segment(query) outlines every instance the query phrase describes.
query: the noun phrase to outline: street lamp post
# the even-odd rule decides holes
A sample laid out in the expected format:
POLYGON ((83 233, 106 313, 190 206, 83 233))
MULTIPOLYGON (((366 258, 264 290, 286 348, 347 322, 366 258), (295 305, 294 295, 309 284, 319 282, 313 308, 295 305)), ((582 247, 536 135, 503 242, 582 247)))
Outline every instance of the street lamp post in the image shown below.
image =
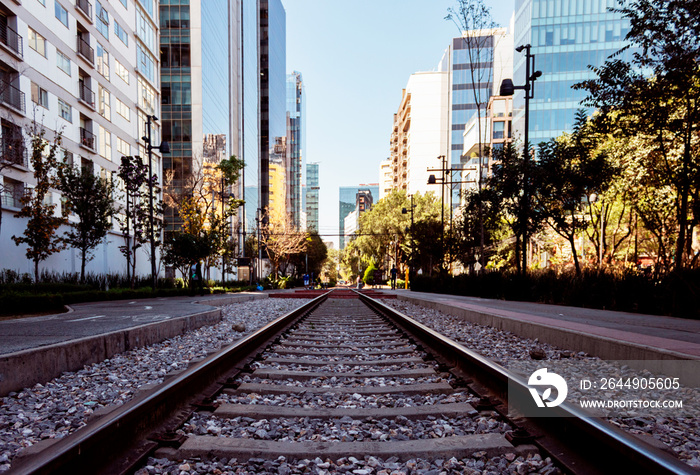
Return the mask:
POLYGON ((152 131, 151 129, 152 121, 155 122, 159 119, 154 115, 147 115, 146 126, 147 135, 141 138, 146 144, 148 156, 148 165, 149 177, 148 181, 149 193, 149 236, 151 252, 151 269, 152 287, 155 291, 157 284, 157 277, 155 251, 154 218, 153 195, 153 186, 154 176, 152 170, 152 149, 157 148, 161 154, 170 153, 169 144, 163 140, 159 146, 153 146, 151 142, 152 140, 152 131))
POLYGON ((526 52, 526 62, 525 85, 519 86, 514 86, 511 79, 503 79, 500 88, 500 96, 512 96, 515 90, 525 90, 525 115, 524 138, 524 144, 523 199, 521 207, 522 231, 522 272, 526 274, 527 268, 527 246, 528 232, 527 228, 529 197, 529 178, 528 174, 530 157, 529 136, 529 102, 534 96, 534 83, 543 73, 535 70, 535 57, 531 52, 531 44, 525 44, 514 49, 520 54, 524 49, 526 52))

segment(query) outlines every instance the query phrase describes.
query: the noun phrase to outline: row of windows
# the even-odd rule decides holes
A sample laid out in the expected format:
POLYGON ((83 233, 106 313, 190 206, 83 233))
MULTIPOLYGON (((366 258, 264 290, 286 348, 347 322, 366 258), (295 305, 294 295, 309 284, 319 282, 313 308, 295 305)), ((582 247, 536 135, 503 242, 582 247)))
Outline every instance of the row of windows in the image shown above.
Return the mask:
MULTIPOLYGON (((98 101, 98 110, 101 116, 111 121, 111 93, 99 84, 97 97, 98 101)), ((31 82, 31 99, 33 103, 46 109, 50 109, 49 104, 49 93, 34 82, 31 82)), ((58 104, 59 115, 64 119, 72 123, 72 106, 59 97, 58 104)), ((128 121, 130 121, 130 108, 118 98, 115 97, 116 110, 118 114, 128 121)))
MULTIPOLYGON (((95 69, 106 79, 110 81, 110 60, 108 51, 98 42, 95 49, 96 57, 95 69)), ((28 27, 28 43, 29 47, 47 59, 47 41, 42 35, 38 33, 30 27, 28 27)), ((56 48, 57 67, 70 76, 72 75, 71 70, 71 61, 69 57, 56 48)), ((124 66, 115 58, 115 70, 118 76, 127 84, 129 84, 129 74, 128 69, 124 66)))
POLYGON ((590 44, 594 43, 620 41, 623 40, 630 29, 630 23, 628 19, 623 20, 616 20, 585 22, 581 22, 557 25, 536 26, 532 28, 532 46, 551 46, 581 44, 590 44))
POLYGON ((613 8, 618 6, 616 0, 532 0, 532 18, 549 18, 553 17, 595 14, 607 12, 608 8, 613 8))

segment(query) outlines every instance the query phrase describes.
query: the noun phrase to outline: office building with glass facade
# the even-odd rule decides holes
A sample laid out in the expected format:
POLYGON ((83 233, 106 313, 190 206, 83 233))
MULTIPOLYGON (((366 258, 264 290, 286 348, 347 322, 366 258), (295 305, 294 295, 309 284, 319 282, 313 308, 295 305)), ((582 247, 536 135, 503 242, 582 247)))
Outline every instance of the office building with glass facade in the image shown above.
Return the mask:
MULTIPOLYGON (((581 108, 580 103, 587 93, 571 89, 573 84, 596 77, 588 65, 599 66, 611 55, 626 45, 624 39, 630 27, 629 21, 608 9, 617 5, 617 0, 515 0, 515 46, 530 44, 535 60, 536 69, 544 74, 535 82, 534 97, 530 102, 530 112, 529 141, 534 145, 572 130, 576 111, 581 108)), ((515 138, 523 139, 524 125, 524 94, 517 90, 514 99, 514 115, 513 124, 515 138)), ((516 53, 514 59, 514 84, 519 85, 525 84, 525 53, 516 53)), ((620 59, 629 60, 632 52, 628 50, 620 59)))
POLYGON ((262 211, 263 221, 267 222, 266 211, 269 207, 270 178, 269 173, 270 157, 279 138, 286 138, 286 13, 281 0, 260 0, 259 40, 260 96, 259 136, 260 141, 259 190, 259 207, 262 211))
POLYGON ((295 71, 287 76, 287 150, 289 162, 287 166, 287 207, 294 227, 300 229, 304 210, 303 206, 302 184, 304 183, 303 176, 305 169, 305 106, 305 90, 301 73, 295 71))
POLYGON ((306 228, 309 231, 319 231, 319 204, 320 192, 319 169, 319 163, 306 163, 306 170, 305 202, 306 228))
POLYGON ((339 187, 339 249, 343 249, 346 243, 345 230, 345 218, 356 209, 357 203, 357 197, 358 193, 362 192, 369 197, 370 201, 374 203, 375 197, 379 197, 379 183, 372 184, 362 184, 352 187, 339 187))

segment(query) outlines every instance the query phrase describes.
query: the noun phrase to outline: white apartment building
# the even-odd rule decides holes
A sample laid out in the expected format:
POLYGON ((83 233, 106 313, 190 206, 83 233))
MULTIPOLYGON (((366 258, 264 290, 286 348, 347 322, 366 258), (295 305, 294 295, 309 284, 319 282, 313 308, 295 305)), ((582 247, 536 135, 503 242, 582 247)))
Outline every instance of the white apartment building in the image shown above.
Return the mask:
MULTIPOLYGON (((36 184, 28 160, 31 145, 30 128, 34 121, 45 129, 47 139, 52 140, 59 131, 62 136, 61 154, 66 162, 89 168, 102 177, 115 180, 122 156, 138 155, 145 160, 148 154, 142 137, 147 136, 146 118, 160 116, 158 7, 156 0, 0 0, 0 106, 2 126, 1 160, 7 164, 0 175, 2 187, 2 227, 0 233, 1 268, 33 273, 33 265, 25 256, 25 247, 17 247, 10 237, 24 233, 27 221, 13 216, 20 209, 19 198, 36 184)), ((112 231, 95 251, 93 260, 87 264, 86 271, 98 273, 126 273, 126 261, 118 249, 123 241, 116 216, 112 231)), ((59 272, 75 272, 80 270, 80 253, 73 248, 48 257, 39 267, 59 272)), ((144 249, 137 257, 137 274, 150 274, 150 260, 144 249)), ((160 178, 162 167, 161 158, 157 148, 152 151, 152 169, 160 178)), ((152 144, 156 147, 161 143, 158 120, 151 120, 152 144)), ((54 189, 50 200, 60 206, 61 196, 54 189)))
POLYGON ((439 167, 440 163, 437 158, 447 154, 449 133, 447 129, 448 107, 448 72, 440 70, 432 72, 420 72, 412 74, 402 94, 402 99, 397 112, 394 116, 394 125, 390 143, 392 175, 392 189, 404 189, 409 195, 418 192, 422 194, 433 190, 428 186, 429 168, 439 167))
POLYGON ((393 180, 392 167, 392 162, 390 158, 381 162, 379 168, 379 197, 380 201, 392 191, 393 180))

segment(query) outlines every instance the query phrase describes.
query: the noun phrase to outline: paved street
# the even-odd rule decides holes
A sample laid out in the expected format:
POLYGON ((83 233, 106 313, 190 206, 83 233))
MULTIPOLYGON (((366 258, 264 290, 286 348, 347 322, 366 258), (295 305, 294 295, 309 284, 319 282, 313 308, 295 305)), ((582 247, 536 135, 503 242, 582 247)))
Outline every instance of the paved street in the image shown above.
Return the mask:
POLYGON ((84 303, 71 305, 73 312, 60 314, 0 321, 0 355, 21 350, 124 329, 136 326, 175 318, 207 311, 214 310, 214 306, 196 302, 217 299, 217 296, 195 297, 177 297, 84 303))

